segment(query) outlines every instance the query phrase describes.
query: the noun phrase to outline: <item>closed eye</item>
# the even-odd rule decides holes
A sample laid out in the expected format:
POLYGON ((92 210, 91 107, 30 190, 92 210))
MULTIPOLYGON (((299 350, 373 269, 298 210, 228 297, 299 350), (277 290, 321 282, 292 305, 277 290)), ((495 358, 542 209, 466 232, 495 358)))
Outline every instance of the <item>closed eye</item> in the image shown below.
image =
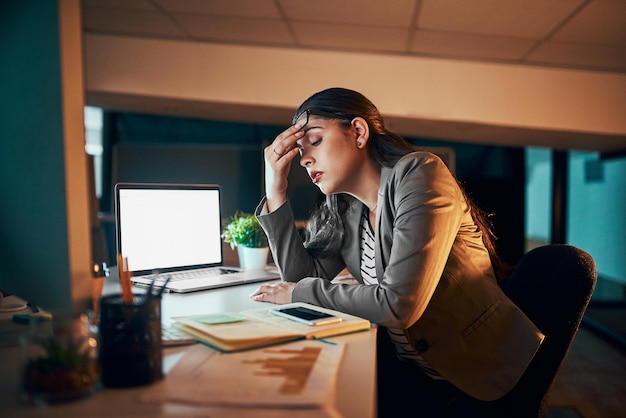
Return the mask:
POLYGON ((303 139, 299 146, 301 149, 304 148, 305 144, 307 146, 318 146, 322 142, 322 138, 320 137, 312 138, 310 137, 305 140, 303 139))
POLYGON ((320 145, 322 141, 321 137, 316 138, 312 138, 308 137, 310 138, 300 140, 296 143, 299 149, 299 153, 301 157, 302 156, 304 151, 304 148, 308 146, 316 147, 320 145))

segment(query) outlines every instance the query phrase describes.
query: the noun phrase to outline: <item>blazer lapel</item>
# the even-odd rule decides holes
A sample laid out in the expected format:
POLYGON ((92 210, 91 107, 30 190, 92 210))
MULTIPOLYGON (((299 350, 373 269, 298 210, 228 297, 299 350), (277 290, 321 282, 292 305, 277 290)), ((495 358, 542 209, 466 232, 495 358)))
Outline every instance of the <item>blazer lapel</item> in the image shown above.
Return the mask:
POLYGON ((383 282, 384 268, 383 262, 384 260, 383 255, 382 242, 381 237, 388 231, 384 230, 384 225, 392 225, 394 222, 388 222, 383 225, 382 218, 383 211, 388 214, 391 212, 387 207, 388 203, 386 197, 385 190, 387 190, 386 184, 392 169, 384 166, 381 169, 381 173, 378 194, 378 198, 376 210, 376 222, 375 245, 376 276, 379 283, 383 282))

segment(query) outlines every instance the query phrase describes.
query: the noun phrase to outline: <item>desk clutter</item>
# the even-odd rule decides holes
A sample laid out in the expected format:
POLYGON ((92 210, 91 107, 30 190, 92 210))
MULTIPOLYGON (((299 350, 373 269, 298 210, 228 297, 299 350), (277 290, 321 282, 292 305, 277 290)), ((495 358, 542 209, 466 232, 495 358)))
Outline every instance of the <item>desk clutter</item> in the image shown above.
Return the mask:
POLYGON ((8 343, 12 341, 10 333, 22 331, 23 327, 13 325, 16 324, 22 324, 27 325, 33 322, 42 322, 52 320, 52 314, 40 308, 35 305, 25 301, 14 295, 8 295, 5 297, 0 290, 0 344, 4 343, 8 343))
POLYGON ((371 329, 371 322, 358 317, 304 303, 293 303, 280 306, 286 308, 308 308, 339 318, 338 322, 321 325, 309 325, 290 319, 272 314, 273 308, 251 309, 233 313, 208 314, 174 318, 173 328, 193 336, 201 343, 188 348, 166 377, 152 385, 141 395, 141 400, 150 403, 182 402, 186 404, 231 407, 237 408, 237 416, 256 415, 255 409, 262 408, 265 412, 274 411, 272 416, 292 416, 297 412, 299 416, 325 417, 332 418, 341 416, 335 408, 335 397, 337 377, 346 344, 323 339, 327 337, 371 329))
POLYGON ((341 320, 338 322, 316 326, 308 325, 283 317, 272 314, 272 309, 267 308, 246 310, 236 313, 227 313, 174 318, 174 326, 195 337, 201 342, 219 351, 226 352, 233 352, 256 348, 303 339, 321 339, 333 336, 370 329, 371 325, 368 320, 333 310, 318 307, 304 303, 293 303, 280 306, 284 308, 307 308, 322 312, 341 320))
MULTIPOLYGON (((207 406, 224 412, 225 416, 256 416, 259 409, 273 416, 290 416, 297 411, 299 417, 340 417, 335 408, 336 383, 347 343, 323 339, 327 337, 371 329, 369 321, 334 311, 299 303, 281 306, 310 307, 340 317, 341 321, 332 324, 311 326, 271 314, 273 305, 259 309, 170 318, 177 326, 161 324, 161 296, 156 288, 157 295, 143 291, 132 295, 132 303, 126 305, 123 294, 108 294, 99 300, 99 321, 90 321, 85 314, 81 320, 82 328, 66 329, 59 340, 66 339, 58 348, 57 354, 68 348, 75 358, 73 376, 78 376, 77 385, 70 385, 68 376, 56 375, 56 379, 44 378, 37 387, 37 381, 20 381, 20 403, 27 405, 39 405, 64 403, 89 396, 96 396, 107 388, 139 390, 137 403, 168 403, 207 406), (167 373, 163 373, 163 348, 181 344, 191 344, 182 348, 174 364, 169 364, 167 373), (185 331, 184 323, 193 323, 194 335, 185 331), (208 335, 220 341, 216 344, 208 335)), ((34 324, 45 325, 36 329, 48 329, 47 336, 55 335, 52 325, 58 319, 18 298, 11 297, 4 300, 4 307, 13 307, 10 312, 0 312, 0 319, 10 323, 22 334, 34 324), (11 319, 15 315, 45 314, 41 320, 20 323, 11 319)), ((29 335, 25 340, 31 351, 44 340, 29 335)), ((38 352, 30 365, 42 365, 51 359, 38 352)), ((39 370, 30 367, 30 376, 44 376, 33 372, 39 370)), ((18 345, 17 339, 10 344, 18 345)))
POLYGON ((16 314, 13 318, 13 323, 22 328, 14 330, 16 338, 12 343, 19 346, 20 354, 18 359, 19 377, 19 398, 23 404, 38 406, 65 402, 82 398, 88 396, 96 391, 100 382, 100 368, 97 352, 97 336, 92 332, 88 316, 84 314, 74 317, 53 316, 40 310, 31 314, 16 314))

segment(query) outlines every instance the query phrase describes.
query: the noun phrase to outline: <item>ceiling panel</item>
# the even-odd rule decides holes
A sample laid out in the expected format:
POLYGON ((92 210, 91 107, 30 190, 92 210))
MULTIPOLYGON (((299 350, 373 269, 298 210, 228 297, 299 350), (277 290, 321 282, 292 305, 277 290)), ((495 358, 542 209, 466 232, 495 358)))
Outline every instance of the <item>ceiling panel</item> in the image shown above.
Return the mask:
POLYGON ((133 10, 141 10, 158 11, 150 0, 82 0, 83 8, 88 9, 93 7, 102 8, 107 8, 133 10))
POLYGON ((597 44, 619 46, 626 46, 626 1, 622 0, 596 0, 586 6, 554 35, 552 39, 560 41, 578 42, 586 44, 597 44))
POLYGON ((418 23, 419 28, 464 33, 498 35, 512 37, 537 38, 544 36, 576 10, 583 0, 535 0, 513 1, 491 0, 460 1, 455 0, 423 0, 418 23))
POLYGON ((422 30, 414 32, 410 51, 430 55, 444 55, 478 59, 513 60, 520 60, 524 57, 534 44, 533 40, 517 38, 503 37, 469 34, 427 31, 422 30))
POLYGON ((87 8, 84 13, 84 25, 94 31, 103 33, 155 37, 184 37, 185 33, 181 28, 174 24, 168 16, 152 11, 148 11, 131 9, 87 8))
POLYGON ((407 39, 407 31, 395 28, 329 24, 325 24, 306 22, 299 22, 292 27, 299 45, 307 46, 322 47, 332 49, 345 49, 374 51, 397 52, 401 52, 406 49, 407 39))
POLYGON ((249 44, 294 45, 293 39, 285 22, 275 19, 258 19, 227 17, 217 17, 211 16, 183 14, 185 15, 174 15, 174 19, 181 24, 192 37, 212 41, 242 42, 249 44))
POLYGON ((274 0, 154 0, 154 3, 161 7, 164 11, 175 13, 183 13, 207 15, 266 18, 280 18, 280 13, 274 0))
POLYGON ((411 23, 413 12, 417 2, 413 0, 340 0, 278 0, 287 18, 300 21, 310 21, 379 26, 403 27, 408 28, 411 23))

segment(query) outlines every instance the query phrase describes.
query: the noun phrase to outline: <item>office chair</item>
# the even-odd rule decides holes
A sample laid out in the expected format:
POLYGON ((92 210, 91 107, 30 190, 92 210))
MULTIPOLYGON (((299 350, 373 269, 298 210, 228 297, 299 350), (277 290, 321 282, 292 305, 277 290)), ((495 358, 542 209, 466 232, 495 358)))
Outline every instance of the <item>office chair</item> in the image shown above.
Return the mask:
POLYGON ((533 249, 524 255, 503 286, 505 294, 522 309, 545 336, 543 343, 520 380, 510 393, 495 402, 502 417, 515 418, 543 418, 548 395, 557 374, 569 350, 591 297, 597 280, 597 274, 594 260, 587 252, 573 246, 562 244, 552 244, 533 249))

